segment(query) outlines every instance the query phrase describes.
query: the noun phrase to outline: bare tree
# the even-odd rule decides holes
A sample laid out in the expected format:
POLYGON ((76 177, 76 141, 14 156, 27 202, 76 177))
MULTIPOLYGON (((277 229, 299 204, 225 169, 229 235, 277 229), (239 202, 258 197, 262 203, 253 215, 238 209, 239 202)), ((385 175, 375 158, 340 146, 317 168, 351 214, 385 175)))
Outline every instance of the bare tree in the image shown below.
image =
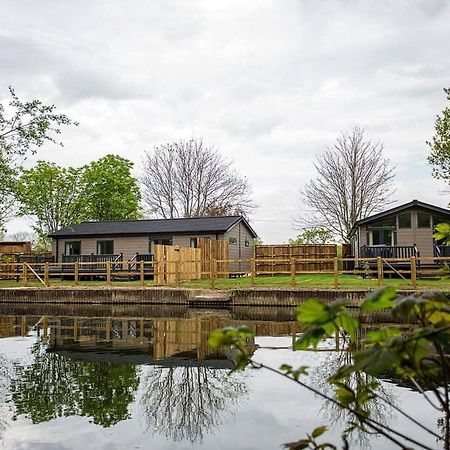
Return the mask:
POLYGON ((152 152, 146 151, 144 158, 144 173, 141 179, 143 190, 143 200, 150 213, 163 218, 213 216, 232 214, 247 214, 255 207, 250 197, 251 189, 247 179, 241 176, 231 168, 230 162, 223 157, 212 147, 206 146, 200 138, 191 140, 168 143, 155 147, 152 152))
POLYGON ((392 202, 393 187, 392 182, 394 175, 388 159, 383 158, 383 146, 380 142, 374 144, 369 140, 365 140, 363 129, 356 127, 350 132, 342 132, 332 148, 327 148, 325 152, 318 156, 315 165, 319 177, 306 184, 301 193, 306 204, 314 210, 313 215, 304 221, 310 226, 329 228, 346 243, 349 232, 356 221, 378 211, 384 206, 392 202))

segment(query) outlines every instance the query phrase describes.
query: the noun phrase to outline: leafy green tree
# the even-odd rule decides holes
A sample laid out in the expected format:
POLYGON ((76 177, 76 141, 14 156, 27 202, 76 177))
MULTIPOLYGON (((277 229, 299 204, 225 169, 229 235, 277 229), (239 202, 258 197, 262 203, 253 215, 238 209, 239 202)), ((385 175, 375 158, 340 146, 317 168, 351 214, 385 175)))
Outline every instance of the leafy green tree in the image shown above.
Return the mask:
POLYGON ((83 176, 81 169, 71 168, 62 168, 53 163, 39 161, 36 166, 28 170, 24 170, 16 185, 16 195, 20 205, 18 211, 19 215, 32 215, 37 219, 33 228, 40 238, 56 231, 60 228, 81 222, 85 218, 86 202, 84 196, 83 176))
POLYGON ((100 221, 109 220, 118 220, 137 219, 141 217, 140 206, 140 190, 137 181, 130 172, 134 164, 126 159, 116 155, 108 155, 98 160, 93 162, 85 167, 82 179, 86 188, 84 196, 87 207, 87 217, 91 220, 96 220, 100 221))
POLYGON ((325 228, 320 227, 316 228, 312 228, 306 229, 301 233, 294 239, 289 239, 289 244, 301 244, 299 245, 308 244, 323 244, 331 242, 333 239, 333 233, 329 230, 325 228))
POLYGON ((444 89, 444 91, 447 97, 449 103, 444 109, 441 116, 437 115, 435 123, 435 134, 431 141, 426 142, 431 149, 431 153, 428 157, 428 161, 433 167, 433 176, 438 179, 441 179, 450 184, 450 88, 444 89))
POLYGON ((93 422, 104 427, 109 427, 129 417, 128 406, 133 401, 135 392, 139 384, 138 372, 135 366, 110 362, 93 362, 76 360, 46 351, 46 346, 38 343, 32 347, 33 362, 28 366, 19 368, 16 376, 11 383, 12 400, 14 401, 16 416, 26 415, 36 424, 60 417, 78 415, 92 418, 93 422))
POLYGON ((5 222, 14 214, 14 182, 23 160, 30 154, 34 154, 45 142, 51 142, 62 145, 55 136, 60 134, 62 125, 78 124, 63 114, 57 114, 55 105, 45 105, 39 100, 33 100, 24 102, 19 99, 12 87, 9 87, 11 99, 7 106, 0 103, 0 231, 4 226, 5 222))

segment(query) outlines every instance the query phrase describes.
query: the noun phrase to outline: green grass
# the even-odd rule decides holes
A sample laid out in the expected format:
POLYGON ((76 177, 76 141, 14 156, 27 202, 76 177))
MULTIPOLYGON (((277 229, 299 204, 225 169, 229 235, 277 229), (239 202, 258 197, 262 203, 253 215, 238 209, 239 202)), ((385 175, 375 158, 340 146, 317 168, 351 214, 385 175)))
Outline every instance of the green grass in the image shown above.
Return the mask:
MULTIPOLYGON (((295 288, 334 288, 334 279, 332 274, 305 274, 296 276, 295 288)), ((363 278, 355 275, 339 275, 338 279, 339 283, 339 289, 349 289, 353 288, 374 289, 378 287, 378 279, 363 278)), ((268 288, 291 288, 291 276, 276 276, 272 277, 255 277, 255 287, 268 288)), ((216 280, 216 289, 228 289, 251 288, 251 281, 250 277, 242 277, 240 278, 225 278, 216 280)), ((417 280, 417 287, 420 289, 427 289, 450 290, 450 280, 417 280)), ((400 278, 385 278, 383 285, 391 285, 400 289, 411 289, 411 285, 410 280, 404 280, 400 278)), ((210 279, 204 279, 181 283, 182 287, 197 288, 207 288, 211 286, 210 279)))
MULTIPOLYGON (((332 274, 304 274, 296 276, 296 280, 295 287, 300 288, 331 289, 334 288, 334 279, 332 274)), ((354 288, 369 289, 375 289, 379 286, 377 279, 364 278, 353 275, 339 275, 339 289, 350 289, 354 288)), ((291 288, 291 276, 262 276, 255 278, 255 288, 291 288)), ((234 289, 251 288, 251 277, 240 277, 238 278, 220 278, 216 280, 216 289, 234 289)), ((424 289, 450 290, 450 280, 426 280, 417 280, 417 288, 424 289)), ((385 278, 384 285, 391 285, 399 289, 411 289, 411 285, 410 280, 404 280, 400 278, 385 278)), ((208 279, 201 279, 188 282, 182 282, 179 287, 188 288, 211 288, 211 281, 208 279)), ((141 287, 140 281, 117 281, 111 283, 111 286, 118 287, 141 287)), ((55 287, 75 286, 73 280, 68 280, 50 279, 50 286, 55 287)), ((99 281, 80 281, 79 287, 107 287, 106 282, 101 280, 99 281)), ((18 283, 13 280, 0 280, 0 288, 22 287, 24 283, 18 283)), ((40 282, 33 280, 28 283, 27 286, 34 287, 43 287, 40 282)), ((154 286, 152 280, 145 280, 145 286, 150 287, 154 286)))

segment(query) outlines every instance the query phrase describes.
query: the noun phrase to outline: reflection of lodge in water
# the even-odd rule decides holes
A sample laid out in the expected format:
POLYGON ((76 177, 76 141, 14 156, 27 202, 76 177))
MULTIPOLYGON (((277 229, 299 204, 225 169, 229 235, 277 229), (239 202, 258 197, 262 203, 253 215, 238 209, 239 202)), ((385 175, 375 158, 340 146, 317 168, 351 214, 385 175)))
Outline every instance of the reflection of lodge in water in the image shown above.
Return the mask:
MULTIPOLYGON (((0 317, 0 337, 27 335, 30 330, 35 329, 41 337, 48 340, 48 351, 56 352, 81 359, 99 360, 112 360, 138 364, 150 364, 154 363, 168 366, 191 365, 206 365, 212 367, 232 368, 234 358, 230 351, 218 352, 209 348, 207 343, 210 333, 216 329, 231 325, 239 325, 239 321, 233 321, 230 316, 203 315, 197 317, 183 318, 102 317, 6 316, 0 317)), ((289 335, 295 336, 297 329, 296 322, 241 321, 255 331, 256 335, 272 336, 289 335)), ((254 349, 254 342, 252 338, 248 345, 254 349)))

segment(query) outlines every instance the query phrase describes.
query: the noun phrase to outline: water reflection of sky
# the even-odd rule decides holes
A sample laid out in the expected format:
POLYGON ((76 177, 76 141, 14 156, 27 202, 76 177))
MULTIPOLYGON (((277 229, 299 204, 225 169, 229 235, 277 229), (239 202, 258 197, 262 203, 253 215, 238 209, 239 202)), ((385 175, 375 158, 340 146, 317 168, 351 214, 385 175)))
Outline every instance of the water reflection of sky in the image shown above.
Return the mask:
MULTIPOLYGON (((33 424, 30 418, 20 414, 13 422, 12 403, 3 404, 0 410, 5 426, 1 433, 0 448, 11 450, 96 449, 249 449, 277 449, 284 442, 297 440, 315 427, 326 423, 327 406, 311 393, 295 385, 290 381, 264 370, 249 369, 242 373, 236 373, 229 377, 227 370, 201 367, 164 367, 152 365, 139 365, 136 371, 138 385, 128 406, 128 416, 107 427, 93 423, 92 417, 71 415, 33 424), (206 383, 208 390, 207 395, 201 392, 206 383), (168 407, 172 416, 167 415, 168 407)), ((310 378, 317 385, 340 355, 335 352, 295 352, 291 350, 292 337, 256 336, 254 359, 276 368, 285 362, 295 366, 310 365, 310 378)), ((394 398, 397 404, 409 411, 422 423, 434 429, 438 418, 437 414, 423 402, 419 394, 384 381, 383 385, 394 398)), ((27 365, 32 363, 31 349, 38 339, 35 333, 28 337, 12 337, 0 339, 0 354, 5 361, 27 365)), ((414 431, 407 421, 386 411, 392 424, 423 440, 423 433, 414 431)), ((345 425, 338 422, 336 430, 332 429, 326 436, 330 442, 339 443, 340 430, 345 425)), ((381 439, 371 442, 374 449, 388 449, 396 447, 381 439)), ((367 448, 366 444, 355 443, 351 448, 367 448)), ((431 447, 437 446, 433 441, 429 442, 431 447)))

